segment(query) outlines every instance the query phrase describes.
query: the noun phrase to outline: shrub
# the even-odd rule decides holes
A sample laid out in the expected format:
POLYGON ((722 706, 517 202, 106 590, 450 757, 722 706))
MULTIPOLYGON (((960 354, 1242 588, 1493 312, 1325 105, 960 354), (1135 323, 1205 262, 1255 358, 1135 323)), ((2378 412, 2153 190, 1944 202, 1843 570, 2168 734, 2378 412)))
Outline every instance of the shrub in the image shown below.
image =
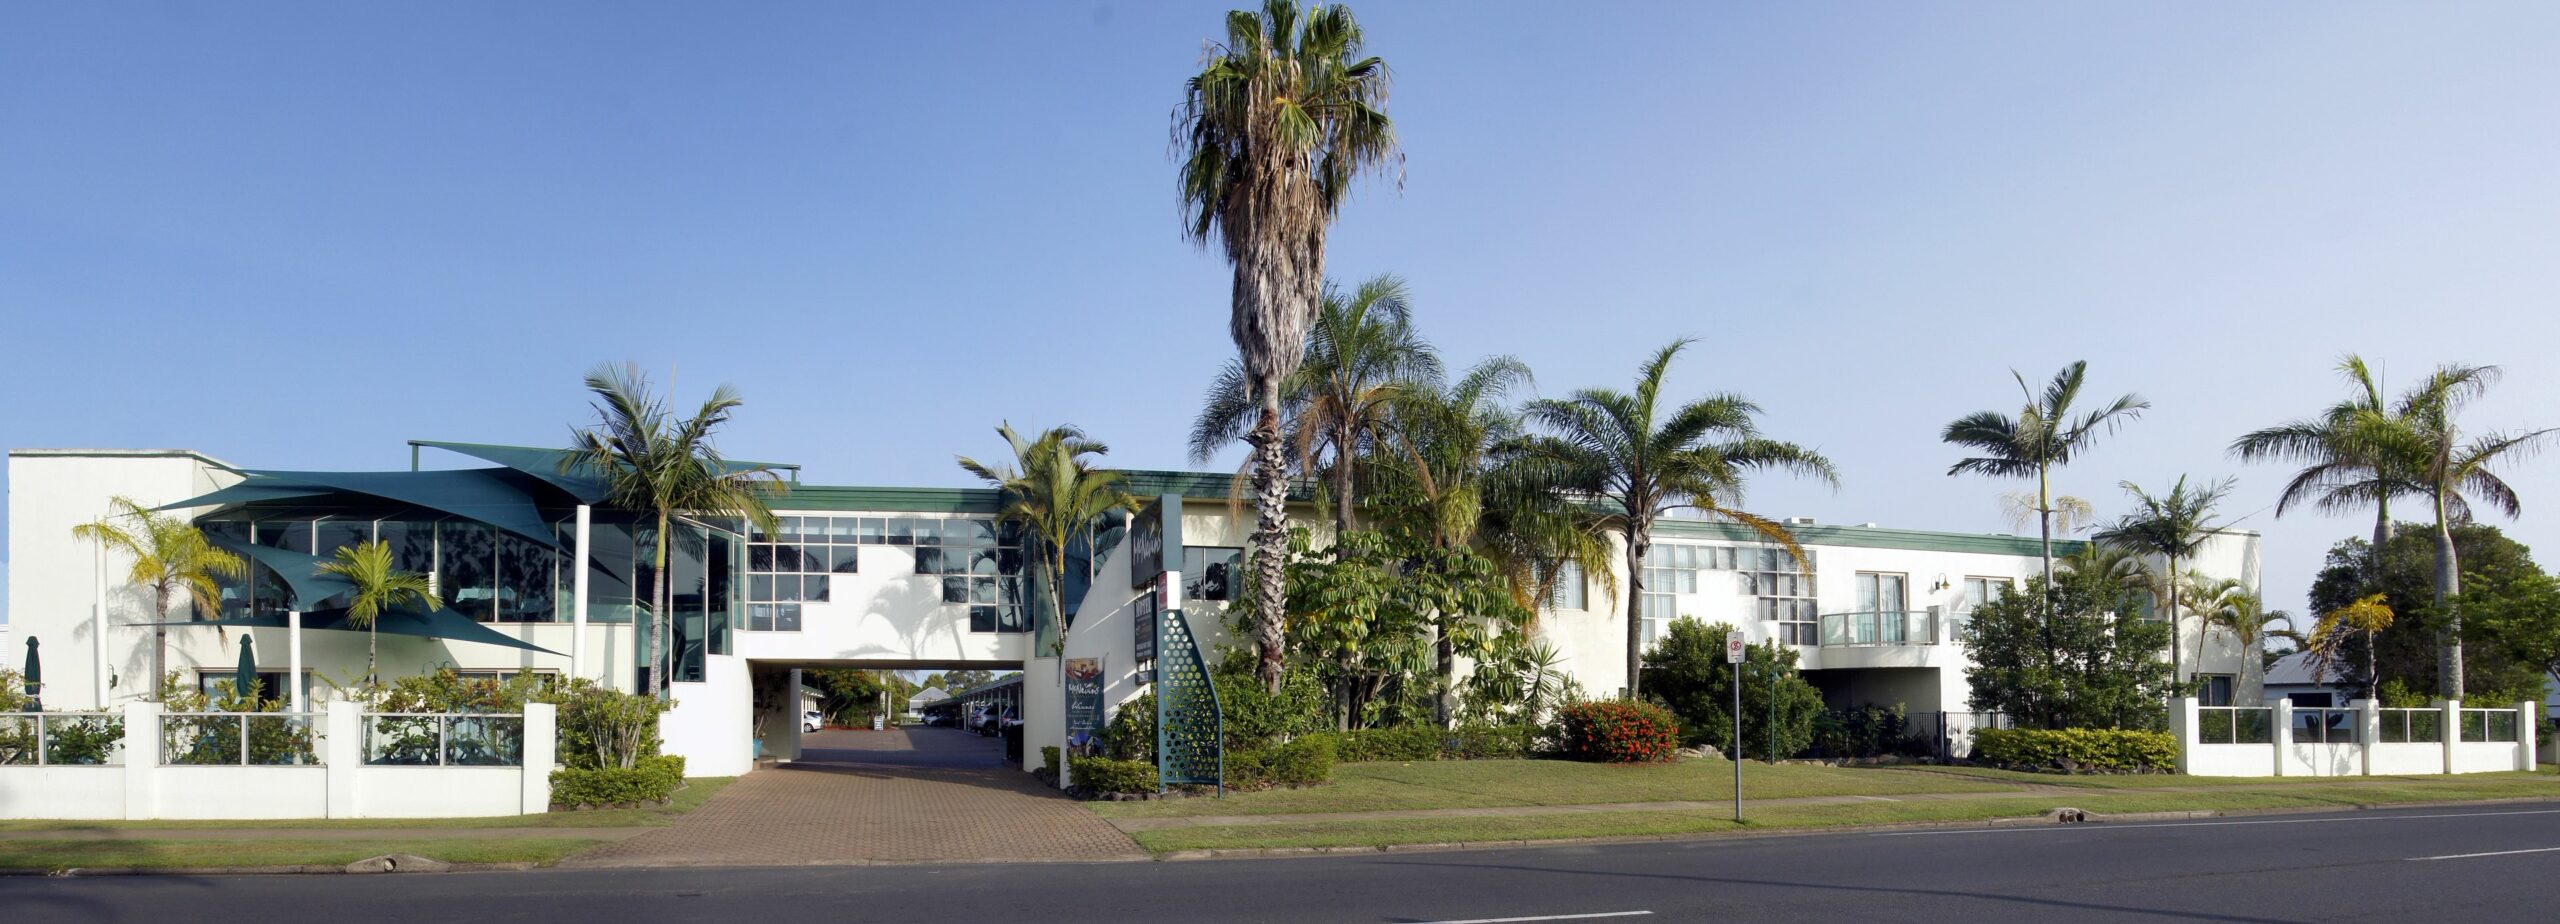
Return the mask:
MULTIPOLYGON (((1683 723, 1685 743, 1710 745, 1723 750, 1734 750, 1733 667, 1724 661, 1724 640, 1733 627, 1727 623, 1708 624, 1686 617, 1670 622, 1667 633, 1646 652, 1641 688, 1648 697, 1660 699, 1683 723)), ((1825 708, 1820 692, 1796 673, 1798 654, 1792 649, 1765 642, 1747 647, 1742 669, 1740 754, 1751 759, 1770 759, 1773 742, 1777 759, 1795 756, 1814 743, 1816 725, 1825 708), (1771 736, 1773 711, 1777 735, 1774 743, 1771 736)))
POLYGON ((2036 769, 2053 768, 2122 771, 2160 770, 2174 767, 2179 750, 2175 736, 2165 732, 2116 729, 1982 729, 1975 732, 1973 756, 1978 760, 1999 765, 2036 769))
POLYGON ((582 677, 569 686, 548 691, 541 699, 558 704, 559 760, 564 766, 581 769, 634 768, 641 759, 657 754, 661 744, 658 728, 659 717, 673 704, 644 694, 623 693, 598 686, 593 681, 582 677))
POLYGON ((1597 701, 1568 705, 1557 712, 1563 755, 1571 759, 1598 762, 1626 763, 1667 761, 1675 758, 1679 745, 1679 726, 1669 711, 1653 704, 1619 701, 1597 701))
POLYGON ((1225 755, 1225 777, 1228 788, 1248 791, 1277 787, 1299 787, 1320 785, 1328 781, 1335 761, 1334 738, 1329 735, 1309 735, 1281 745, 1244 751, 1230 752, 1225 755))
POLYGON ((682 758, 658 756, 643 759, 640 765, 629 768, 584 769, 563 767, 551 773, 551 802, 556 807, 602 807, 629 804, 665 802, 681 782, 682 758))
POLYGON ((1152 761, 1120 760, 1103 757, 1073 756, 1069 764, 1073 784, 1096 792, 1131 794, 1154 793, 1160 790, 1156 769, 1152 761))
POLYGON ((1060 748, 1056 746, 1044 746, 1040 749, 1042 756, 1042 767, 1048 775, 1050 782, 1054 783, 1059 766, 1060 748))
POLYGON ((1409 726, 1324 732, 1311 737, 1331 738, 1339 762, 1400 762, 1440 760, 1507 759, 1526 757, 1539 731, 1533 726, 1463 725, 1450 730, 1428 725, 1409 726))
POLYGON ((1913 733, 1904 706, 1897 704, 1891 708, 1871 705, 1846 710, 1831 710, 1817 715, 1813 729, 1813 746, 1825 758, 1866 758, 1890 755, 1919 756, 1931 753, 1934 749, 1932 742, 1913 733))

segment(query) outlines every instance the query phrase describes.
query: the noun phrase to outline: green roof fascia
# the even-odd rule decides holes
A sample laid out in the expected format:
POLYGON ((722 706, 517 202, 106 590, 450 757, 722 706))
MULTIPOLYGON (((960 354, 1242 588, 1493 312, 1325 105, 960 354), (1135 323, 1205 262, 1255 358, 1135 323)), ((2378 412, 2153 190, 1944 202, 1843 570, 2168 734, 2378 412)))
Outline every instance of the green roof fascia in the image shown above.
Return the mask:
MULTIPOLYGON (((1819 546, 1871 548, 2025 556, 2040 556, 2042 546, 2036 537, 1944 532, 1893 528, 1826 525, 1788 526, 1801 544, 1819 546)), ((1656 538, 1709 539, 1755 543, 1763 540, 1759 533, 1739 524, 1711 521, 1667 519, 1655 523, 1656 538)), ((2079 540, 2055 539, 2052 547, 2057 558, 2078 551, 2086 542, 2079 540)))
POLYGON ((777 511, 813 511, 963 513, 994 514, 1000 511, 1000 493, 992 489, 970 488, 869 487, 796 485, 768 502, 777 511))

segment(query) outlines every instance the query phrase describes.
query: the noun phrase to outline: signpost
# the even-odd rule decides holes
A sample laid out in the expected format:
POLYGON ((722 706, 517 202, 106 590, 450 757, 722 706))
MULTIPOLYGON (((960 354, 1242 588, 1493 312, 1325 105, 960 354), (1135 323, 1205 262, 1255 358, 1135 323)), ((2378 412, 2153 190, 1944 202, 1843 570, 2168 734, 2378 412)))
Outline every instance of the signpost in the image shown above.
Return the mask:
POLYGON ((1742 681, 1741 667, 1746 649, 1746 643, 1742 631, 1736 630, 1728 633, 1725 642, 1726 660, 1733 670, 1733 725, 1730 737, 1732 752, 1728 756, 1734 767, 1734 818, 1737 824, 1743 823, 1742 793, 1739 746, 1741 711, 1739 694, 1742 681))

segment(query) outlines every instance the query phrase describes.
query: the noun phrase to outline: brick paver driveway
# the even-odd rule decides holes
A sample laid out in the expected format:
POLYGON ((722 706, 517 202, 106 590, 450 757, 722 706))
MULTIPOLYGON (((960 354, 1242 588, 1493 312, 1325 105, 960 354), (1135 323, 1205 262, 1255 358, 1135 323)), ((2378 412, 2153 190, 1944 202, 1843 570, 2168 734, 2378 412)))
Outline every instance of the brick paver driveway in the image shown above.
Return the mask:
POLYGON ((945 727, 881 731, 827 731, 806 737, 803 760, 748 774, 670 827, 603 846, 564 862, 569 866, 829 865, 960 860, 1056 861, 1142 859, 1147 856, 1116 828, 1003 761, 1001 743, 945 727))

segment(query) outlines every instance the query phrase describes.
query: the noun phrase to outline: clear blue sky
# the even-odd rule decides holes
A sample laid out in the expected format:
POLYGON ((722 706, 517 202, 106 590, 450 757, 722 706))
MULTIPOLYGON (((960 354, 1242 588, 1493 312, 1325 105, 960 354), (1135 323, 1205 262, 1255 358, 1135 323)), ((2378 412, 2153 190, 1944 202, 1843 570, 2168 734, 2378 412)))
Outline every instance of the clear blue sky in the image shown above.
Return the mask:
MULTIPOLYGON (((672 374, 685 396, 728 380, 750 399, 726 447, 736 455, 801 462, 818 483, 962 484, 952 453, 999 453, 995 423, 1085 425, 1128 467, 1177 467, 1197 394, 1228 353, 1225 269, 1178 237, 1167 116, 1227 4, 17 4, 0 7, 0 409, 0 446, 192 447, 249 467, 400 467, 411 437, 554 444, 585 414, 577 376, 596 361, 629 359, 672 374)), ((1841 491, 1770 480, 1748 499, 1764 513, 1925 528, 2006 532, 1993 481, 1949 479, 1936 428, 1964 411, 2016 407, 2011 366, 2035 378, 2086 357, 2095 391, 2140 390, 2157 408, 2061 477, 2060 488, 2121 512, 2117 481, 2240 474, 2233 514, 2263 510, 2285 473, 2226 460, 2228 438, 2330 401, 2334 355, 2364 350, 2404 383, 2440 360, 2508 363, 2510 377, 2473 425, 2559 424, 2560 8, 2547 4, 1901 4, 1564 6, 1365 3, 1355 7, 1396 74, 1392 110, 1409 155, 1402 184, 1363 187, 1332 240, 1335 275, 1405 274, 1428 332, 1452 360, 1517 353, 1549 392, 1625 381, 1641 353, 1677 335, 1701 340, 1676 377, 1683 394, 1736 389, 1766 404, 1768 429, 1837 459, 1841 491)), ((2271 601, 2295 609, 2325 547, 2363 523, 2263 513, 2271 601)), ((2560 547, 2560 458, 2512 472, 2529 506, 2519 537, 2560 547)))

